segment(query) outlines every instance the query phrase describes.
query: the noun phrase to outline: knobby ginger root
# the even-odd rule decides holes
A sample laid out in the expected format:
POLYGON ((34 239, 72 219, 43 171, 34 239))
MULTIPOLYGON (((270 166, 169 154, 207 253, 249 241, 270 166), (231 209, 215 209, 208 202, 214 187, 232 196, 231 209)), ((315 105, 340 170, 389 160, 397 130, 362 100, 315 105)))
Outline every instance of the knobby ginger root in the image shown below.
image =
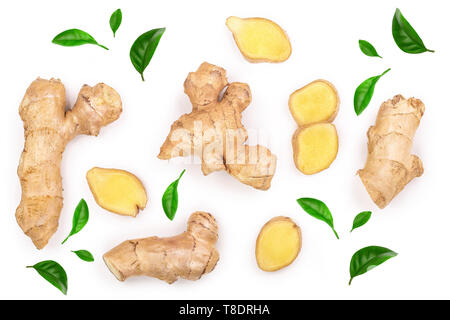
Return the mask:
POLYGON ((121 98, 114 89, 102 83, 92 87, 85 85, 81 89, 73 109, 66 112, 65 89, 63 84, 57 79, 46 80, 37 78, 28 88, 19 109, 20 115, 24 123, 25 135, 25 144, 18 168, 18 175, 20 179, 22 190, 22 199, 16 211, 16 219, 22 229, 32 240, 35 246, 39 249, 43 248, 57 229, 60 212, 63 206, 62 187, 62 179, 60 173, 60 165, 63 152, 67 143, 76 136, 82 134, 97 136, 101 128, 118 119, 122 110, 121 98))
POLYGON ((287 217, 275 217, 267 222, 262 228, 258 236, 256 243, 256 258, 259 268, 265 271, 275 271, 290 265, 296 258, 301 249, 302 241, 301 229, 297 226, 293 220, 287 217))
POLYGON ((129 172, 117 169, 107 169, 95 167, 88 171, 86 177, 92 193, 98 205, 107 210, 117 214, 135 217, 138 213, 146 207, 147 201, 147 195, 144 186, 136 176, 129 172))
POLYGON ((336 116, 339 108, 339 96, 334 86, 329 82, 325 80, 316 80, 291 94, 289 101, 289 106, 292 116, 299 126, 293 136, 292 141, 294 158, 294 162, 298 170, 305 174, 314 174, 327 169, 336 158, 338 150, 338 135, 335 126, 331 123, 336 116))
POLYGON ((358 173, 370 196, 379 208, 385 208, 392 200, 413 178, 423 175, 423 166, 421 160, 415 155, 411 155, 411 150, 414 136, 424 112, 425 107, 421 100, 413 98, 405 99, 402 95, 397 95, 392 99, 387 101, 382 104, 378 113, 375 126, 371 126, 367 132, 368 140, 368 157, 364 168, 358 171, 358 173))
POLYGON ((226 72, 223 68, 204 62, 196 71, 189 74, 184 84, 185 92, 189 97, 193 107, 191 114, 185 114, 172 124, 170 132, 160 150, 159 158, 167 160, 175 157, 196 155, 201 158, 203 175, 207 175, 215 171, 225 170, 240 181, 257 189, 266 190, 270 187, 271 180, 275 172, 276 166, 276 157, 266 148, 260 145, 252 146, 245 145, 248 135, 241 122, 241 114, 251 102, 251 94, 249 86, 243 83, 227 83, 226 72), (228 85, 221 101, 219 99, 220 93, 228 85))
POLYGON ((291 54, 291 45, 288 37, 282 28, 277 24, 270 20, 262 18, 248 18, 244 19, 232 16, 226 20, 226 25, 232 33, 235 41, 239 49, 245 58, 251 62, 282 62, 288 59, 291 54))
POLYGON ((219 254, 215 246, 218 239, 218 227, 214 218, 211 214, 204 212, 195 212, 190 216, 187 226, 187 231, 179 235, 168 238, 149 237, 149 238, 125 241, 108 252, 103 257, 107 266, 119 281, 123 281, 131 276, 138 276, 143 275, 157 278, 165 281, 169 284, 175 282, 179 277, 190 280, 198 280, 203 275, 212 271, 219 259, 219 254))

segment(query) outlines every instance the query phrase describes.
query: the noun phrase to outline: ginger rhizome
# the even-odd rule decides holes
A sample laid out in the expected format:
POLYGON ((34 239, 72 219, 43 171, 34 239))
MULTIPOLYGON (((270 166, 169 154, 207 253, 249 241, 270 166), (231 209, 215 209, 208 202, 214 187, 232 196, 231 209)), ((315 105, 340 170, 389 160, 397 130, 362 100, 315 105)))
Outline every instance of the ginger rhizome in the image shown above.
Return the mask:
POLYGON ((67 143, 79 134, 98 135, 101 128, 118 119, 122 110, 122 104, 119 94, 112 88, 102 83, 92 87, 84 85, 80 91, 74 107, 66 113, 65 89, 61 81, 53 79, 49 80, 37 79, 28 88, 19 108, 19 112, 24 124, 25 136, 25 144, 18 168, 18 175, 20 179, 22 190, 22 199, 16 211, 16 219, 22 229, 32 240, 35 246, 39 249, 43 248, 57 229, 60 212, 63 206, 62 187, 62 180, 60 172, 60 166, 63 152, 67 143))
POLYGON ((113 169, 107 169, 95 167, 88 171, 86 177, 91 191, 98 205, 111 212, 123 215, 135 217, 138 213, 146 207, 147 201, 147 196, 146 191, 141 181, 133 174, 125 170, 113 169))
POLYGON ((315 174, 328 168, 335 159, 338 151, 338 135, 335 126, 331 123, 336 116, 339 108, 339 97, 335 88, 331 83, 325 80, 316 80, 291 94, 289 101, 289 107, 292 115, 299 127, 294 134, 292 140, 294 162, 298 170, 305 174, 315 174))
POLYGON ((251 102, 251 93, 248 84, 234 82, 229 85, 226 76, 226 72, 223 68, 207 63, 203 63, 196 72, 190 72, 184 84, 185 92, 189 97, 193 107, 191 113, 182 115, 179 119, 172 124, 170 132, 160 150, 159 158, 166 160, 180 156, 189 156, 194 155, 200 157, 202 162, 202 171, 205 176, 216 171, 225 170, 240 181, 257 189, 266 190, 270 187, 271 180, 275 172, 276 166, 276 156, 272 154, 270 150, 260 145, 252 146, 244 144, 248 137, 247 131, 241 123, 241 114, 251 102), (228 85, 222 99, 219 98, 222 90, 228 85))
POLYGON ((392 200, 413 178, 423 175, 423 166, 421 160, 415 155, 411 155, 411 150, 414 136, 424 112, 425 107, 421 100, 413 98, 406 99, 400 95, 394 96, 394 98, 383 103, 380 108, 378 113, 375 125, 370 127, 367 133, 368 139, 368 157, 364 168, 358 171, 358 173, 369 195, 379 208, 385 208, 392 200))
POLYGON ((264 18, 242 18, 231 16, 226 21, 226 25, 232 33, 235 41, 242 55, 250 62, 282 62, 288 59, 291 54, 291 45, 288 37, 284 31, 279 25, 272 21, 264 18))
POLYGON ((219 259, 219 254, 215 246, 218 239, 218 227, 214 218, 211 214, 204 212, 194 212, 190 217, 187 224, 187 231, 179 235, 167 238, 151 237, 143 239, 129 240, 122 243, 105 254, 103 258, 108 268, 115 276, 118 280, 123 281, 131 276, 138 276, 143 275, 160 279, 165 281, 169 284, 175 282, 178 278, 182 278, 190 280, 198 280, 203 275, 212 271, 219 259))
POLYGON ((265 271, 275 271, 290 265, 296 258, 301 250, 302 240, 301 229, 297 226, 293 220, 287 217, 275 217, 268 221, 262 228, 258 236, 256 243, 256 258, 259 268, 265 271))

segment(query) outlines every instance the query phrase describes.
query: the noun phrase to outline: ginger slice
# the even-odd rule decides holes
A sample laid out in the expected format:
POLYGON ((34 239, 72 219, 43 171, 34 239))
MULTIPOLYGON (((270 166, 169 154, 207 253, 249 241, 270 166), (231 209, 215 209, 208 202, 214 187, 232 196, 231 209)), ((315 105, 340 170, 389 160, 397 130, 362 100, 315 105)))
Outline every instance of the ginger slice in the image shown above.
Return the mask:
POLYGON ((294 153, 294 161, 297 168, 302 172, 309 175, 317 173, 328 168, 336 157, 338 150, 338 137, 336 129, 334 125, 329 123, 320 123, 297 129, 292 138, 292 142, 294 153))
POLYGON ((259 268, 265 271, 275 271, 283 268, 291 264, 296 258, 301 249, 302 241, 301 229, 297 226, 293 220, 287 217, 275 217, 268 221, 262 228, 258 236, 256 243, 256 258, 259 268))
POLYGON ((291 94, 289 101, 289 106, 292 116, 299 126, 307 125, 320 122, 332 122, 336 116, 339 108, 339 98, 335 87, 329 82, 325 80, 316 80, 291 94))
POLYGON ((136 176, 129 172, 117 169, 107 169, 95 167, 88 171, 86 177, 92 193, 98 205, 111 212, 123 215, 135 217, 138 213, 146 207, 147 201, 147 197, 145 189, 142 183, 136 176))
POLYGON ((239 49, 245 58, 251 62, 282 62, 288 59, 291 54, 291 45, 288 37, 284 31, 279 25, 272 21, 264 18, 242 18, 231 16, 226 21, 226 25, 233 34, 234 39, 239 49))

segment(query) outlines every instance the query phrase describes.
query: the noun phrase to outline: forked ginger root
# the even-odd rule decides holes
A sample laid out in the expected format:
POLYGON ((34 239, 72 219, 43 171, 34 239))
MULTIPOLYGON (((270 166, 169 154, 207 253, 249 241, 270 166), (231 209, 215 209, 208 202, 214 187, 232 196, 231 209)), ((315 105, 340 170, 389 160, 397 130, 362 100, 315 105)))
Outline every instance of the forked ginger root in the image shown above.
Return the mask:
POLYGON ((168 238, 149 237, 149 238, 125 241, 108 252, 104 254, 103 258, 107 266, 119 281, 123 281, 131 276, 138 276, 143 275, 157 278, 165 281, 169 284, 175 282, 179 277, 190 280, 198 280, 203 275, 212 271, 219 259, 219 254, 215 246, 218 239, 218 227, 214 218, 211 214, 204 212, 195 212, 190 216, 187 226, 187 231, 179 235, 168 238))
POLYGON ((414 136, 424 112, 425 107, 421 100, 413 98, 405 99, 402 95, 397 95, 392 99, 387 101, 382 104, 378 113, 375 126, 371 126, 367 132, 368 140, 368 157, 364 168, 358 171, 358 173, 370 196, 379 208, 385 208, 392 200, 413 178, 423 175, 423 166, 421 160, 415 155, 411 155, 411 150, 414 136))
POLYGON ((193 107, 191 114, 185 114, 172 124, 170 132, 161 148, 158 158, 166 160, 180 156, 188 156, 195 155, 200 157, 202 161, 202 171, 205 176, 216 171, 225 170, 241 182, 257 189, 266 190, 270 187, 271 180, 275 172, 276 166, 276 157, 266 148, 260 145, 250 146, 244 144, 248 137, 247 132, 241 122, 241 114, 251 102, 251 92, 247 84, 241 83, 227 83, 226 72, 223 68, 205 62, 196 71, 189 74, 184 84, 185 92, 189 97, 193 107), (220 101, 220 93, 228 85, 228 86, 220 101))
POLYGON ((73 109, 66 112, 65 89, 63 84, 58 80, 53 79, 49 80, 37 79, 28 88, 19 109, 20 115, 24 123, 25 135, 25 144, 18 168, 18 174, 22 188, 22 199, 16 211, 16 219, 22 229, 32 240, 38 249, 43 248, 57 229, 60 212, 63 206, 62 187, 62 179, 60 173, 60 165, 63 152, 67 143, 76 136, 82 134, 97 136, 101 128, 118 119, 122 110, 122 104, 119 94, 112 88, 102 83, 92 87, 85 85, 81 89, 73 109))
POLYGON ((144 187, 140 180, 133 174, 124 170, 114 169, 107 169, 95 167, 88 171, 86 177, 92 193, 98 205, 111 212, 123 215, 135 217, 139 212, 139 210, 143 210, 147 203, 147 195, 144 187))
POLYGON ((331 123, 336 116, 339 108, 339 97, 335 88, 331 83, 325 80, 316 80, 291 94, 289 101, 289 106, 292 116, 299 126, 293 136, 292 141, 295 166, 304 174, 315 174, 328 168, 335 159, 338 151, 338 135, 335 126, 331 123))
POLYGON ((297 226, 293 220, 287 217, 275 217, 267 222, 262 228, 258 236, 256 243, 256 258, 259 268, 265 271, 275 271, 283 268, 291 264, 296 258, 301 249, 302 241, 301 229, 297 226))
POLYGON ((264 18, 240 18, 232 16, 226 20, 226 25, 232 33, 235 41, 239 49, 245 58, 251 62, 282 62, 288 59, 291 54, 291 45, 288 37, 284 31, 279 25, 272 21, 264 18))

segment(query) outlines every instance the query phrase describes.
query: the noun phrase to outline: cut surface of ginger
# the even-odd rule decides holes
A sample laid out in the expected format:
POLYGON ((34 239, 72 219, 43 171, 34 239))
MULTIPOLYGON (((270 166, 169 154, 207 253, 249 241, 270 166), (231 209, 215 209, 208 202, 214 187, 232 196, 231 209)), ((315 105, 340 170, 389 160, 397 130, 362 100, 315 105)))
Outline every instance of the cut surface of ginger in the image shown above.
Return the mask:
POLYGON ((287 217, 275 217, 267 222, 262 228, 257 239, 256 246, 256 258, 259 268, 265 271, 275 271, 290 265, 296 258, 301 249, 302 243, 302 238, 300 229, 293 220, 287 217))
POLYGON ((293 137, 292 141, 294 152, 294 161, 297 168, 305 174, 313 174, 319 172, 328 168, 336 157, 338 150, 338 137, 336 129, 333 124, 325 123, 320 123, 297 129, 293 137))
POLYGON ((329 122, 333 121, 337 113, 339 106, 339 98, 336 90, 332 84, 325 80, 316 80, 291 94, 289 101, 289 107, 293 117, 299 126, 307 125, 319 122, 329 122))
POLYGON ((233 34, 236 43, 239 49, 246 59, 252 62, 281 62, 287 60, 291 54, 291 45, 289 39, 284 31, 279 25, 272 21, 264 18, 242 18, 231 16, 226 21, 226 25, 233 34))
POLYGON ((136 176, 129 172, 117 169, 107 169, 95 167, 88 171, 87 176, 87 180, 92 193, 98 205, 111 212, 123 215, 135 217, 139 212, 139 210, 143 210, 147 203, 147 197, 145 189, 141 182, 136 176))

